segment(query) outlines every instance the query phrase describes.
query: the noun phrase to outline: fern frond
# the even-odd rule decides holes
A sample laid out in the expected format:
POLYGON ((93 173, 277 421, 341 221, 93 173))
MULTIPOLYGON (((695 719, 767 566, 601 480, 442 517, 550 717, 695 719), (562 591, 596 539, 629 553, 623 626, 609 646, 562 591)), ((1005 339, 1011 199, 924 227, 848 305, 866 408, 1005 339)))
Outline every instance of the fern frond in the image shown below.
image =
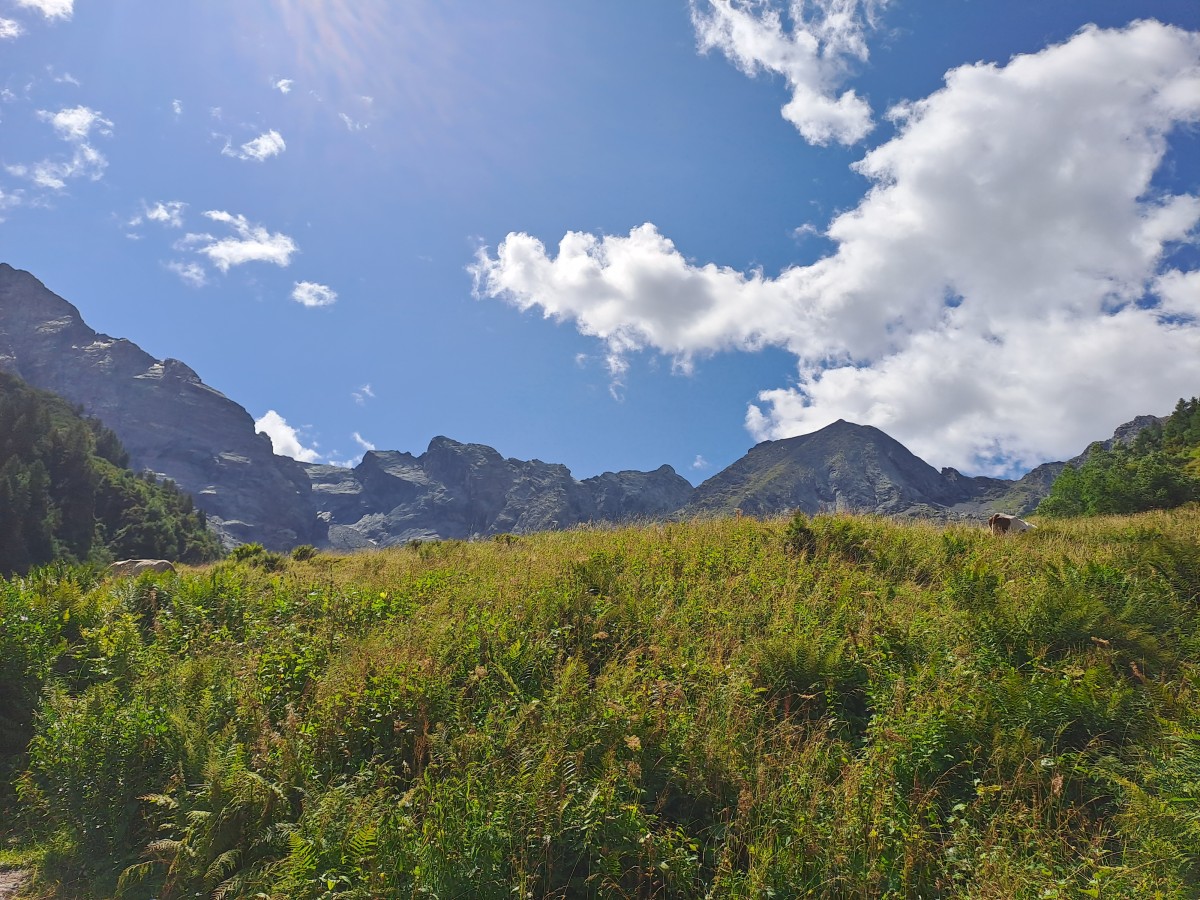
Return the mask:
POLYGON ((236 871, 240 863, 242 854, 240 850, 235 848, 226 851, 217 856, 209 866, 205 874, 205 880, 211 883, 226 880, 230 874, 236 871))

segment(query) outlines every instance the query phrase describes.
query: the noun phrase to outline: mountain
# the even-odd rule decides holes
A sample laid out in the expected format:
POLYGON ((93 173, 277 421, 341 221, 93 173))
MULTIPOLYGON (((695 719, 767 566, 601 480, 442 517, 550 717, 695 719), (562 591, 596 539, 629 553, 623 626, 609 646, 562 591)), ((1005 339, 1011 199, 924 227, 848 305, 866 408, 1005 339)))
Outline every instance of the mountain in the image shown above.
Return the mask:
POLYGON ((736 462, 698 487, 684 514, 730 513, 739 508, 743 513, 762 516, 798 509, 810 514, 833 511, 867 512, 897 517, 917 517, 950 520, 983 520, 996 511, 1026 516, 1035 509, 1065 466, 1079 466, 1096 447, 1108 448, 1117 443, 1131 443, 1140 431, 1163 420, 1154 416, 1140 416, 1117 428, 1112 438, 1095 444, 1070 461, 1043 463, 1017 480, 965 476, 952 468, 936 470, 879 429, 840 420, 815 433, 758 444, 736 462))
POLYGON ((881 430, 840 420, 816 432, 792 438, 759 443, 737 462, 699 486, 686 511, 693 513, 731 512, 736 508, 747 514, 763 516, 797 508, 810 514, 825 511, 869 512, 897 516, 938 515, 955 504, 969 500, 1000 485, 999 479, 966 478, 950 468, 939 472, 881 430))
MULTIPOLYGON (((610 472, 580 481, 563 465, 505 458, 493 448, 436 437, 421 456, 395 451, 372 451, 353 469, 301 463, 274 454, 268 436, 255 433, 253 420, 241 406, 205 384, 180 360, 157 360, 131 342, 96 333, 83 322, 77 309, 26 273, 0 263, 0 369, 64 397, 111 428, 128 450, 134 466, 168 477, 193 496, 225 543, 256 542, 280 551, 304 543, 345 549, 571 527, 590 522, 618 522, 733 513, 767 516, 799 509, 809 513, 840 510, 951 520, 983 520, 993 512, 1024 514, 1034 510, 1065 465, 1078 465, 1090 450, 1071 461, 1042 464, 1017 481, 965 476, 951 468, 937 471, 878 428, 840 421, 808 435, 760 443, 734 464, 695 488, 667 465, 651 472, 610 472)), ((1120 427, 1110 441, 1128 442, 1158 418, 1146 415, 1120 427)))
POLYGON ((327 526, 329 544, 340 549, 391 545, 415 540, 446 539, 566 528, 589 522, 665 518, 685 505, 693 492, 692 485, 665 465, 652 472, 609 472, 580 482, 564 465, 504 458, 494 448, 436 437, 422 456, 393 451, 370 451, 354 469, 311 464, 304 466, 313 485, 312 496, 320 518, 327 526))
POLYGON ((53 293, 30 274, 0 262, 0 370, 17 376, 31 385, 60 395, 113 430, 130 455, 132 466, 170 478, 191 495, 225 543, 258 542, 275 549, 322 541, 324 536, 309 499, 311 486, 299 462, 275 455, 268 437, 255 432, 253 418, 239 405, 203 383, 195 372, 177 359, 157 360, 130 341, 97 333, 84 322, 75 306, 53 293))

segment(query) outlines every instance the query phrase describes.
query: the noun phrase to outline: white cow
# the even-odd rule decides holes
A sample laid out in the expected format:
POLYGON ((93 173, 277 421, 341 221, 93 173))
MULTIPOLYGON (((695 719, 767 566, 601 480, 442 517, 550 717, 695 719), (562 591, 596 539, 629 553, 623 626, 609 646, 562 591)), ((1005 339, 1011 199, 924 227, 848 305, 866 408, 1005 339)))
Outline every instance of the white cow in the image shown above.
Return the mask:
POLYGON ((1012 533, 1020 533, 1038 527, 1013 515, 996 513, 989 518, 988 523, 991 534, 996 535, 1002 535, 1012 533))
POLYGON ((176 571, 172 563, 166 560, 131 559, 115 562, 109 567, 109 574, 115 577, 136 576, 149 572, 168 572, 174 574, 176 571))

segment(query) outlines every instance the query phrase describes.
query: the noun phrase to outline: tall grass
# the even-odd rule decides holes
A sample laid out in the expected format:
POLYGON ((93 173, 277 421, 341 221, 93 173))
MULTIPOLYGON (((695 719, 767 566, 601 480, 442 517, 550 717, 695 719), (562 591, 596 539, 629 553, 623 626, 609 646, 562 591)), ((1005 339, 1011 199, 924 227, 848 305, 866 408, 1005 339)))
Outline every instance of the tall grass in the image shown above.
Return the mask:
POLYGON ((1197 897, 1200 880, 1200 508, 1164 514, 1048 523, 1033 533, 996 540, 979 529, 846 517, 718 520, 421 545, 356 556, 246 557, 173 576, 99 582, 83 573, 46 571, 0 586, 0 717, 10 792, 0 795, 3 817, 53 847, 38 877, 45 896, 356 898, 669 897, 1197 897))

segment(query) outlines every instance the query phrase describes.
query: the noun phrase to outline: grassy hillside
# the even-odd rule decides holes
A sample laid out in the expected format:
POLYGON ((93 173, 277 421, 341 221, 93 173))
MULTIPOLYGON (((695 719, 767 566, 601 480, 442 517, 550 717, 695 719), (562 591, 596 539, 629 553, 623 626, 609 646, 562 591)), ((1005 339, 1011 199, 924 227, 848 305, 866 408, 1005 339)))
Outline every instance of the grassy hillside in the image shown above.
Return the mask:
POLYGON ((762 521, 750 518, 432 544, 348 557, 319 554, 298 562, 251 551, 201 571, 98 584, 75 570, 44 570, 0 586, 0 685, 9 722, 38 709, 27 756, 8 755, 17 790, 0 796, 0 827, 14 827, 18 847, 0 858, 39 866, 42 897, 113 897, 145 898, 590 897, 1195 897, 1200 891, 1200 507, 1165 513, 1049 523, 1029 534, 996 540, 980 529, 847 517, 762 521))

